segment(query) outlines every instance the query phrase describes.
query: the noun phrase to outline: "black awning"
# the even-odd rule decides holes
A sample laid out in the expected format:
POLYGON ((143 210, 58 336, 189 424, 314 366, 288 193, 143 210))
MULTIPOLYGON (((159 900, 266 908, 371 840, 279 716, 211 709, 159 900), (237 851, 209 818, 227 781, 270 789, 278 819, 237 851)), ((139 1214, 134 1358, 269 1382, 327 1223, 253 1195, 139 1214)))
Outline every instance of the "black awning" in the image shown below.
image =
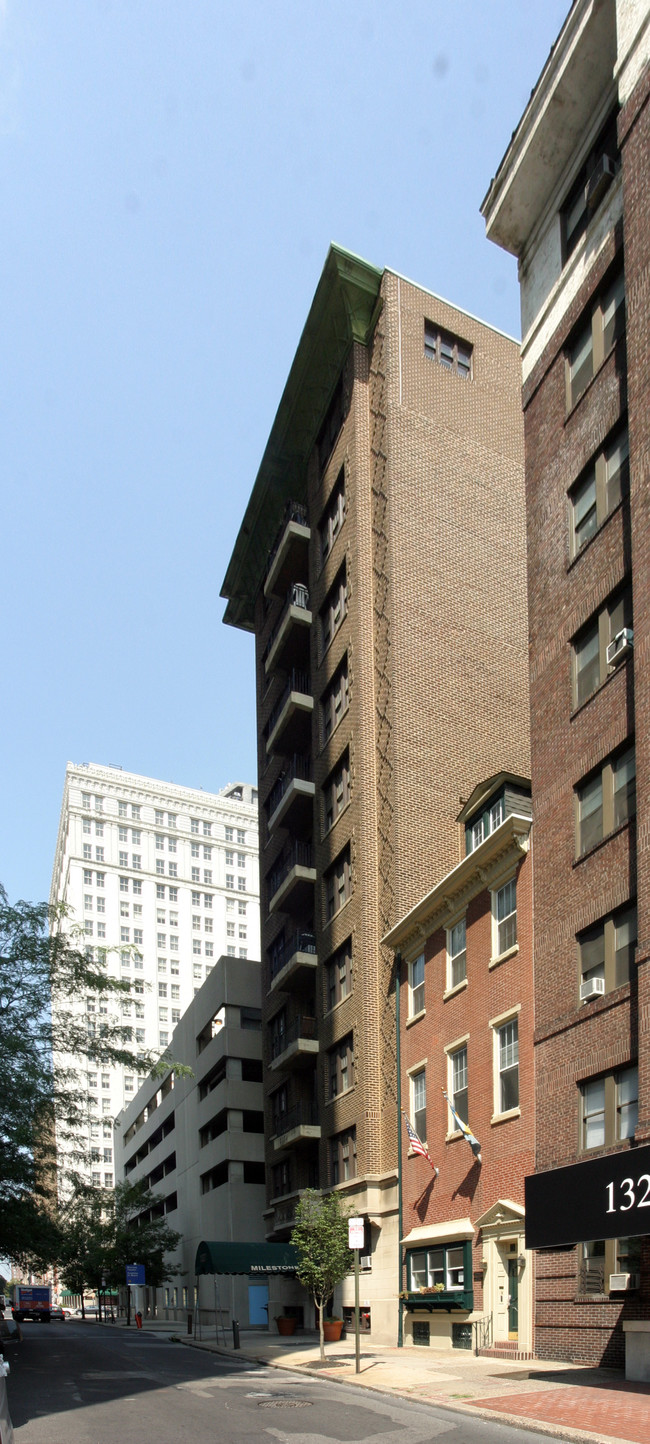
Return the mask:
POLYGON ((195 1274, 243 1275, 256 1274, 274 1274, 295 1275, 298 1263, 298 1252, 290 1243, 264 1243, 202 1241, 197 1248, 195 1274))

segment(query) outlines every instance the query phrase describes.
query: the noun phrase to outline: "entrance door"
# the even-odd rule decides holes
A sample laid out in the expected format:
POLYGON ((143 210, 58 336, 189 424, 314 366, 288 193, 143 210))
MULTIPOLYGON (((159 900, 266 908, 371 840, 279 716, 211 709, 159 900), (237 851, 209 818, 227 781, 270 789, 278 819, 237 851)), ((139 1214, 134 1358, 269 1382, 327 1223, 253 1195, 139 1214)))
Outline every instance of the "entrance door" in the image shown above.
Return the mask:
POLYGON ((268 1285, 248 1285, 249 1326, 268 1326, 268 1285))
POLYGON ((508 1312, 508 1339, 518 1339, 518 1291, 519 1275, 517 1258, 508 1258, 507 1262, 508 1268, 508 1283, 509 1289, 508 1312))

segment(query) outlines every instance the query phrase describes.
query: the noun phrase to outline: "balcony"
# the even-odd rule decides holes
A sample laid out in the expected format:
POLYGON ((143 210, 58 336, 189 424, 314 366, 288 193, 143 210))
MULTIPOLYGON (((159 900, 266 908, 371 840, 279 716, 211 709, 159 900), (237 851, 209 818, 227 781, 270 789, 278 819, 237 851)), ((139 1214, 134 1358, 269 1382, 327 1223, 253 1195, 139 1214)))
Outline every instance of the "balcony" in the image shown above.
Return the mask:
POLYGON ((311 722, 314 705, 311 680, 308 672, 302 672, 293 669, 281 693, 270 714, 264 730, 267 756, 280 749, 286 752, 308 747, 311 736, 311 722))
POLYGON ((303 1101, 283 1113, 273 1117, 273 1141, 275 1150, 283 1149, 290 1145, 320 1140, 321 1128, 318 1119, 318 1109, 314 1103, 303 1101))
POLYGON ((309 661, 309 639, 312 614, 309 608, 309 593, 307 587, 300 583, 293 583, 288 589, 284 608, 268 640, 263 656, 264 665, 267 678, 276 667, 305 669, 309 661))
POLYGON ((269 1066, 272 1071, 283 1068, 290 1064, 294 1067, 311 1065, 320 1050, 316 1030, 316 1020, 312 1017, 296 1017, 285 1030, 272 1034, 271 1050, 272 1058, 269 1066))
POLYGON ((317 957, 315 936, 312 932, 297 931, 292 937, 270 952, 270 986, 271 990, 297 986, 303 986, 307 983, 312 984, 318 961, 317 957))
POLYGON ((310 911, 309 915, 313 914, 313 894, 317 876, 313 861, 313 851, 310 843, 296 841, 282 856, 278 865, 268 876, 268 911, 272 913, 281 909, 291 913, 310 911))
POLYGON ((313 832, 313 802, 315 795, 315 787, 312 777, 312 764, 310 756, 294 754, 281 773, 270 793, 266 804, 269 834, 278 826, 284 826, 294 833, 313 832))
POLYGON ((307 563, 307 550, 311 535, 306 507, 292 500, 287 506, 283 519, 270 554, 264 589, 265 596, 274 595, 282 595, 293 578, 300 572, 306 575, 307 563))

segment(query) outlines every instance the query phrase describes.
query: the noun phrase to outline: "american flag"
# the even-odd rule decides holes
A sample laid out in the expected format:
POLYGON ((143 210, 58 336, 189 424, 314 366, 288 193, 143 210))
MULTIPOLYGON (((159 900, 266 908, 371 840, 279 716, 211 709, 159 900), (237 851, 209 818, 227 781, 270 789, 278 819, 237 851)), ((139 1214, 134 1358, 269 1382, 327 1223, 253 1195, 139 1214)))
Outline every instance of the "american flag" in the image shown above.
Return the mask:
POLYGON ((432 1161, 426 1147, 422 1142, 412 1125, 406 1113, 402 1110, 410 1145, 414 1152, 424 1157, 429 1163, 437 1178, 439 1171, 432 1161))

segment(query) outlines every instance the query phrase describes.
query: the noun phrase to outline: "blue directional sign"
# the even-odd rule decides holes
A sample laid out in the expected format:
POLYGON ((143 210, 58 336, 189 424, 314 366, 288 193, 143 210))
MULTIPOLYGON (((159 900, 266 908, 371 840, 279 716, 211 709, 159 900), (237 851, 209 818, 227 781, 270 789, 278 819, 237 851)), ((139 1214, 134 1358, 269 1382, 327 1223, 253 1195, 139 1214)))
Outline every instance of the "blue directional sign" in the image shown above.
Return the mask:
POLYGON ((145 1269, 144 1265, 135 1264, 126 1266, 126 1284, 129 1286, 145 1286, 145 1269))

